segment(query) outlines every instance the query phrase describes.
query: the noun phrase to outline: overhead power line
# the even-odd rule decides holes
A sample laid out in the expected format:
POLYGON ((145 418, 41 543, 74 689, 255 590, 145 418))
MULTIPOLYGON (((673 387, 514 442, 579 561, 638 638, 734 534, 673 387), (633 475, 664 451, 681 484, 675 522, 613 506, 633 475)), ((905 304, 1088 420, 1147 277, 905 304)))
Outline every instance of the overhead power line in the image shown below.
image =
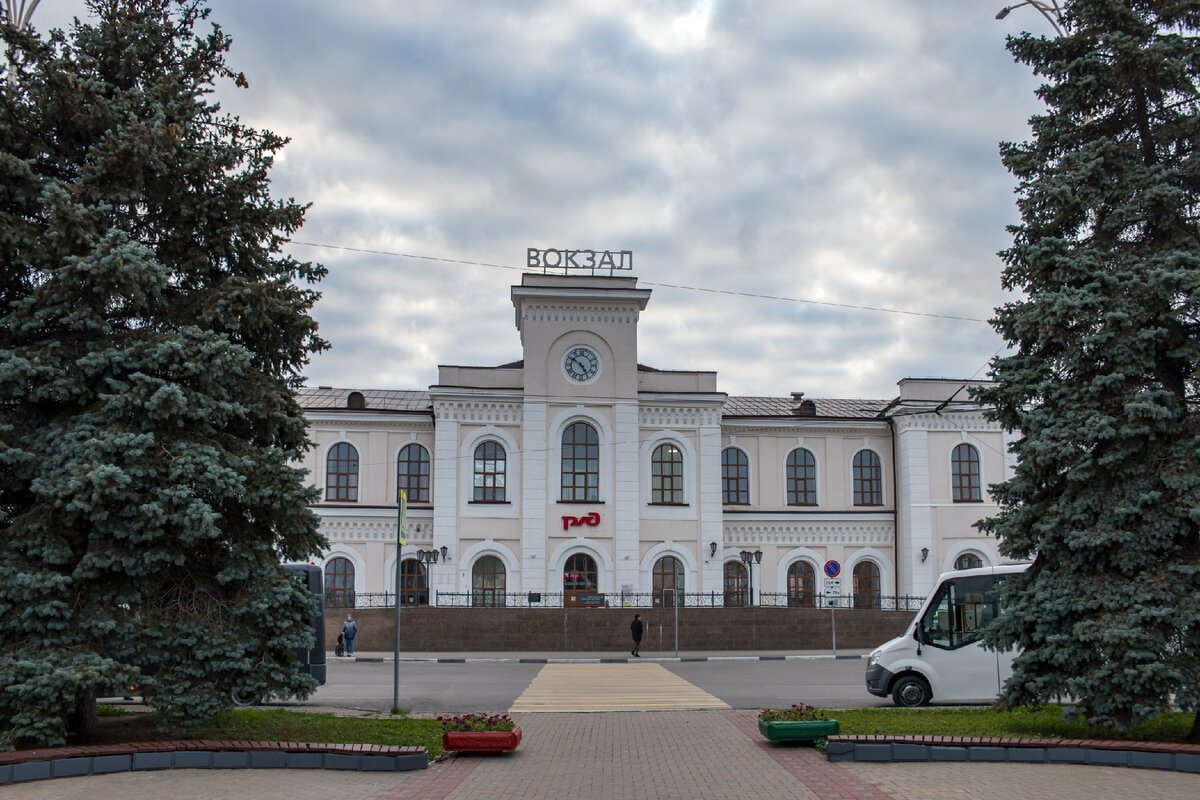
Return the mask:
MULTIPOLYGON (((835 302, 714 288, 654 282, 642 280, 643 284, 651 287, 666 288, 767 300, 840 308, 850 310, 867 311, 921 317, 982 323, 987 324, 987 319, 965 316, 835 302)), ((520 272, 527 272, 527 267, 382 250, 292 240, 292 244, 400 258, 407 258, 510 270, 520 272)))

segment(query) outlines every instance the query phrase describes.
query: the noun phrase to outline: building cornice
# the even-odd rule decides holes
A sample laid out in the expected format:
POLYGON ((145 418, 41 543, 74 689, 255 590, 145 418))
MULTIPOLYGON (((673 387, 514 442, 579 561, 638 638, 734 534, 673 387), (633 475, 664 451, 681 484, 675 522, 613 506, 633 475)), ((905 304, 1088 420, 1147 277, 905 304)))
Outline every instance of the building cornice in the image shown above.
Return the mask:
POLYGON ((981 410, 971 411, 942 412, 938 414, 930 413, 906 414, 892 416, 893 423, 897 432, 901 433, 911 430, 944 431, 961 431, 1002 433, 1002 427, 999 423, 988 420, 981 410))

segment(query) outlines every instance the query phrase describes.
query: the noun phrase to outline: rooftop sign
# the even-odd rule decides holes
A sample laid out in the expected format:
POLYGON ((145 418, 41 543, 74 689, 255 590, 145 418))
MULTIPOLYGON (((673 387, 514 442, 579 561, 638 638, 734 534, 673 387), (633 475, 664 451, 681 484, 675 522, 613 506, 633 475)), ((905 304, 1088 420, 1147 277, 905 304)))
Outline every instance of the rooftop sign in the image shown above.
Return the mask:
POLYGON ((591 270, 593 273, 598 270, 608 270, 610 274, 617 270, 632 270, 632 251, 625 250, 615 251, 606 250, 598 251, 587 249, 578 250, 555 248, 543 249, 527 248, 527 268, 542 269, 544 273, 549 270, 591 270))

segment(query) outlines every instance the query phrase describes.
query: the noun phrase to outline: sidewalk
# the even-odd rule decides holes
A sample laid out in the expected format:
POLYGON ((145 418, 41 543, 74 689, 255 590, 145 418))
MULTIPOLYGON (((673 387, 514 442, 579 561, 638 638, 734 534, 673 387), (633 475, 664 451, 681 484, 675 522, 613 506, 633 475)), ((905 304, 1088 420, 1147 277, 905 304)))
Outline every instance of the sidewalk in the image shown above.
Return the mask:
MULTIPOLYGON (((835 653, 828 649, 761 651, 682 651, 676 656, 673 651, 647 651, 637 659, 627 652, 603 651, 519 651, 482 652, 470 651, 442 652, 414 652, 400 651, 400 662, 456 663, 474 662, 511 663, 593 663, 682 662, 761 660, 862 659, 871 651, 865 649, 840 649, 835 653)), ((393 661, 394 651, 357 651, 353 657, 337 657, 329 650, 326 660, 341 662, 362 661, 366 662, 393 661)))
POLYGON ((123 800, 238 798, 242 800, 297 800, 354 797, 381 800, 548 800, 644 800, 648 798, 790 800, 1060 800, 1171 800, 1200 797, 1200 775, 1118 767, 1005 763, 832 763, 814 748, 769 743, 758 734, 754 711, 521 714, 524 739, 516 752, 490 757, 452 756, 423 770, 401 773, 351 772, 315 769, 173 770, 57 779, 2 787, 4 800, 89 800, 96 797, 119 797, 123 800))

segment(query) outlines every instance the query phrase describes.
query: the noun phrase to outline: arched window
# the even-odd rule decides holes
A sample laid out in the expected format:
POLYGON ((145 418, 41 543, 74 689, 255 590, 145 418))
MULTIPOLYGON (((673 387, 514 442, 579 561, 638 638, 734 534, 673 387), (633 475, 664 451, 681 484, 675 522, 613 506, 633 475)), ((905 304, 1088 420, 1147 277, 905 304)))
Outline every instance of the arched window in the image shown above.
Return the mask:
POLYGON ((366 408, 365 396, 361 393, 356 391, 350 393, 347 398, 347 409, 361 410, 366 408))
POLYGON ((505 484, 506 456, 504 448, 496 441, 485 441, 476 448, 474 455, 474 489, 473 500, 479 502, 506 502, 505 484))
POLYGON ((598 592, 598 573, 594 559, 585 553, 576 553, 568 558, 564 566, 563 578, 564 606, 578 606, 580 594, 593 594, 598 592))
POLYGON ((735 447, 723 449, 721 466, 722 472, 722 502, 726 505, 740 505, 749 504, 748 458, 743 451, 735 447))
POLYGON ((358 498, 359 472, 359 460, 357 450, 348 443, 342 442, 335 445, 329 452, 327 459, 326 488, 326 501, 356 502, 358 498))
POLYGON ((795 506, 809 506, 817 504, 816 463, 814 456, 808 449, 798 448, 790 452, 787 461, 786 470, 787 504, 795 506))
POLYGON ((325 603, 327 607, 336 608, 355 608, 355 569, 353 564, 349 559, 342 557, 335 557, 325 565, 324 581, 325 603))
POLYGON ((503 564, 498 557, 487 555, 477 560, 472 567, 472 606, 505 607, 506 570, 503 564))
POLYGON ((881 462, 877 454, 869 450, 862 450, 855 454, 853 461, 853 506, 871 506, 882 505, 882 471, 881 462))
POLYGON ((575 422, 566 428, 562 437, 561 470, 561 501, 582 501, 595 502, 599 501, 599 440, 596 430, 587 422, 575 422))
POLYGON ((401 491, 405 491, 408 503, 430 503, 430 457, 427 449, 421 445, 413 443, 405 446, 399 452, 397 462, 397 498, 401 491))
POLYGON ((663 505, 680 505, 684 504, 683 479, 683 458, 681 450, 673 443, 664 443, 654 449, 651 462, 651 503, 663 505))
POLYGON ((962 554, 955 559, 954 566, 955 570, 975 569, 984 566, 982 558, 976 554, 968 552, 962 554))
POLYGON ((683 605, 683 598, 685 574, 683 566, 679 559, 673 556, 664 556, 655 563, 653 574, 653 606, 672 607, 676 605, 683 605))
POLYGON ((955 447, 952 453, 952 498, 954 502, 981 502, 980 460, 978 450, 970 444, 962 443, 955 447))
POLYGON ((853 568, 853 607, 858 608, 867 608, 878 609, 882 606, 880 571, 877 565, 870 561, 861 561, 853 568))
POLYGON ((401 564, 401 583, 399 596, 401 604, 410 606, 427 605, 429 601, 427 575, 425 567, 418 559, 404 559, 401 564))
POLYGON ((736 561, 727 561, 724 565, 724 606, 730 606, 741 607, 749 605, 747 571, 743 564, 736 561))
POLYGON ((797 561, 789 566, 787 574, 787 602, 789 607, 816 607, 816 582, 815 571, 812 565, 804 561, 797 561))

